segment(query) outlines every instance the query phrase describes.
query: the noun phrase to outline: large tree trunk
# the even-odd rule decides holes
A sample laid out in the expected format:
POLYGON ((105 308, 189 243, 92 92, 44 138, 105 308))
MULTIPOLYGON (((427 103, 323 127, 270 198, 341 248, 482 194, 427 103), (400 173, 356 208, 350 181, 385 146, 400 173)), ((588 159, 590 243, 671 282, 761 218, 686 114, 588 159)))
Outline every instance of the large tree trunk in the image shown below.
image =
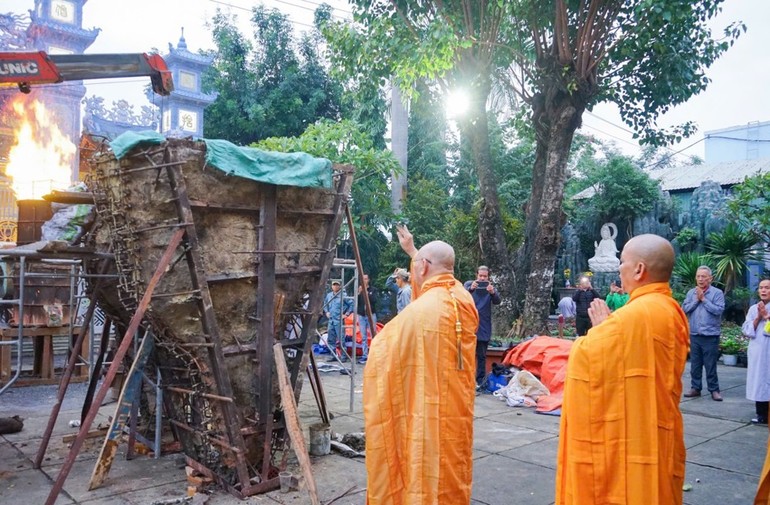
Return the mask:
POLYGON ((468 111, 464 119, 459 124, 461 134, 470 145, 472 162, 478 177, 481 202, 479 216, 479 242, 483 261, 491 270, 492 276, 503 299, 503 303, 495 309, 493 325, 495 334, 505 333, 512 317, 513 270, 506 244, 504 228, 500 208, 496 178, 493 172, 489 138, 489 128, 486 104, 490 91, 490 82, 486 79, 473 88, 468 111))
POLYGON ((525 245, 521 248, 517 263, 518 292, 524 292, 524 305, 520 335, 546 334, 554 276, 554 267, 560 239, 560 230, 563 224, 562 204, 567 176, 567 164, 574 132, 579 125, 585 105, 580 98, 557 89, 551 89, 548 97, 536 96, 533 105, 533 121, 537 135, 536 159, 533 169, 533 180, 531 196, 527 208, 525 245))

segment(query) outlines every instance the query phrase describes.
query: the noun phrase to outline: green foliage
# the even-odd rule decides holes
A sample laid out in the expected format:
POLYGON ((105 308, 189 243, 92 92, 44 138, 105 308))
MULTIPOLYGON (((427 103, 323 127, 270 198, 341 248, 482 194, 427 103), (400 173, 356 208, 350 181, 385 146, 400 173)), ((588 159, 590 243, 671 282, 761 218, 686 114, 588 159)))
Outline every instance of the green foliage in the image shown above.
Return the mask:
POLYGON ((693 252, 687 252, 677 256, 673 270, 674 286, 680 287, 686 291, 695 285, 695 279, 697 271, 700 266, 710 266, 714 264, 714 260, 709 254, 705 254, 693 252))
POLYGON ((745 314, 748 309, 751 298, 751 291, 745 287, 735 287, 726 296, 726 302, 727 306, 732 306, 737 307, 740 311, 741 315, 745 314))
POLYGON ((211 24, 213 38, 217 47, 214 62, 203 77, 203 89, 218 91, 217 100, 207 108, 204 135, 213 138, 222 138, 243 145, 272 136, 297 136, 319 118, 337 119, 341 116, 342 86, 330 78, 317 49, 320 42, 320 34, 306 33, 297 41, 287 16, 274 9, 268 9, 260 5, 252 9, 253 43, 241 35, 235 26, 235 20, 218 10, 211 24))
POLYGON ((742 23, 734 23, 724 28, 722 37, 713 37, 708 21, 720 13, 722 0, 655 0, 638 0, 624 3, 618 17, 621 28, 612 39, 605 66, 606 75, 620 77, 605 81, 606 87, 601 96, 617 103, 625 122, 637 131, 641 142, 657 145, 680 141, 695 131, 694 125, 689 122, 666 131, 657 128, 656 120, 673 106, 684 102, 692 96, 704 90, 709 82, 704 71, 727 49, 746 28, 742 23))
POLYGON ((601 220, 613 220, 629 223, 636 217, 640 216, 651 210, 659 197, 659 182, 650 178, 647 174, 634 165, 629 158, 622 156, 611 156, 606 162, 597 164, 588 171, 585 178, 589 187, 593 187, 596 191, 595 195, 589 199, 589 204, 601 220))
POLYGON ((375 279, 380 272, 380 256, 388 241, 381 231, 392 227, 393 217, 390 206, 388 182, 391 172, 400 172, 400 167, 390 151, 375 148, 372 138, 360 129, 356 123, 347 120, 338 122, 323 120, 310 126, 298 137, 269 138, 261 141, 253 146, 263 149, 282 152, 305 152, 315 156, 327 158, 335 163, 353 165, 356 169, 351 195, 351 209, 354 219, 354 224, 365 270, 375 279))
POLYGON ((746 178, 744 182, 734 187, 732 197, 728 204, 728 208, 731 218, 739 223, 745 229, 751 231, 764 242, 770 243, 770 212, 768 212, 768 201, 770 201, 770 172, 746 178))
POLYGON ((698 235, 696 230, 692 228, 688 227, 683 227, 677 234, 673 241, 677 243, 684 252, 691 252, 697 241, 698 235))
POLYGON ((762 259, 756 248, 758 238, 753 232, 743 230, 734 223, 729 223, 725 229, 721 232, 708 234, 707 243, 707 248, 716 265, 715 276, 724 284, 725 292, 731 291, 736 284, 738 278, 747 267, 747 261, 762 259))
POLYGON ((741 327, 734 323, 726 322, 722 324, 721 330, 720 343, 719 347, 723 354, 731 355, 735 355, 746 352, 748 347, 748 340, 742 333, 741 327))

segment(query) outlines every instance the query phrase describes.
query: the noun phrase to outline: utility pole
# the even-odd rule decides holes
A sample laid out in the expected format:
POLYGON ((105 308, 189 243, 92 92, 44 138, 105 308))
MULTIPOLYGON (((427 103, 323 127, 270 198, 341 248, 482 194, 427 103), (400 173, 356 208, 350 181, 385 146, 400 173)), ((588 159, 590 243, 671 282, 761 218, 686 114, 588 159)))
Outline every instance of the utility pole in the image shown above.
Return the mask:
POLYGON ((399 87, 391 81, 391 149, 399 164, 402 170, 401 174, 391 174, 392 187, 391 198, 391 207, 394 214, 401 214, 403 207, 403 202, 406 198, 407 188, 408 135, 409 118, 408 113, 408 109, 404 102, 399 87))

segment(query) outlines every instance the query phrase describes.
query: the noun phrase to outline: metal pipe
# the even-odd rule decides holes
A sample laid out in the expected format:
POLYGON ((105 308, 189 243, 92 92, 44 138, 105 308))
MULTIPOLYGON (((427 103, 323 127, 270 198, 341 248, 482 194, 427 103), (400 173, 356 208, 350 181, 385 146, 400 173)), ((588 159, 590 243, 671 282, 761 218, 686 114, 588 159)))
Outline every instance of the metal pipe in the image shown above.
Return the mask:
POLYGON ((18 327, 17 351, 16 370, 14 374, 5 385, 0 388, 0 396, 20 377, 22 366, 22 354, 23 332, 23 327, 24 307, 23 301, 24 297, 25 278, 24 273, 26 263, 24 257, 20 257, 20 264, 19 283, 20 295, 18 301, 20 323, 18 327))
POLYGON ((155 444, 154 459, 159 459, 161 451, 162 414, 162 402, 163 394, 161 380, 162 382, 160 368, 156 368, 156 383, 154 384, 156 389, 156 408, 155 415, 156 413, 155 426, 155 444))

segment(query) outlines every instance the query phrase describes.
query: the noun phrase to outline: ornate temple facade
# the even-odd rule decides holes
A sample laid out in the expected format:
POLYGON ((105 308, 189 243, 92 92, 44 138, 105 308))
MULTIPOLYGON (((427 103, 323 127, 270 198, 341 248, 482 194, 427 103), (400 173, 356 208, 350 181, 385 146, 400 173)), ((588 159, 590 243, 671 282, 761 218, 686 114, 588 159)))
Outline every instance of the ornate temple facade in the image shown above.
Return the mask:
POLYGON ((183 31, 176 47, 169 43, 169 53, 162 55, 173 74, 175 89, 169 97, 161 101, 161 133, 173 131, 183 135, 203 137, 204 108, 216 100, 217 93, 204 93, 202 89, 202 75, 211 64, 214 58, 189 52, 183 31))
MULTIPOLYGON (((45 51, 50 54, 82 54, 95 40, 100 30, 82 28, 83 6, 88 0, 35 0, 34 7, 28 15, 12 13, 0 14, 0 50, 11 51, 45 51)), ((58 85, 33 88, 31 96, 41 101, 54 116, 60 130, 77 147, 80 135, 80 104, 87 91, 82 81, 72 81, 58 85)), ((8 155, 14 139, 13 132, 17 126, 15 117, 6 110, 7 101, 21 92, 15 88, 2 88, 0 92, 0 112, 0 129, 0 236, 0 240, 7 241, 18 214, 15 196, 5 175, 5 168, 8 162, 8 155)), ((77 178, 77 155, 71 164, 73 179, 77 178)))
MULTIPOLYGON (((212 58, 189 51, 183 33, 176 46, 169 44, 169 53, 163 56, 173 74, 176 90, 168 97, 148 96, 150 104, 142 106, 136 113, 133 105, 122 99, 107 107, 102 98, 96 96, 85 98, 86 88, 81 81, 69 81, 58 84, 34 87, 30 96, 43 102, 53 115, 60 129, 81 151, 72 161, 72 181, 81 180, 88 168, 87 155, 94 147, 92 139, 81 135, 81 104, 83 104, 82 132, 98 137, 111 139, 128 130, 153 130, 187 136, 203 136, 204 108, 216 99, 216 94, 202 92, 202 74, 211 63, 212 58)), ((83 7, 88 0, 35 0, 33 9, 28 14, 16 13, 0 13, 0 51, 44 51, 50 54, 82 54, 93 44, 101 29, 83 29, 83 7)), ((18 127, 15 115, 10 113, 7 107, 9 100, 21 93, 16 87, 0 88, 0 242, 7 241, 18 215, 15 196, 6 173, 9 152, 15 139, 14 132, 18 127)))

